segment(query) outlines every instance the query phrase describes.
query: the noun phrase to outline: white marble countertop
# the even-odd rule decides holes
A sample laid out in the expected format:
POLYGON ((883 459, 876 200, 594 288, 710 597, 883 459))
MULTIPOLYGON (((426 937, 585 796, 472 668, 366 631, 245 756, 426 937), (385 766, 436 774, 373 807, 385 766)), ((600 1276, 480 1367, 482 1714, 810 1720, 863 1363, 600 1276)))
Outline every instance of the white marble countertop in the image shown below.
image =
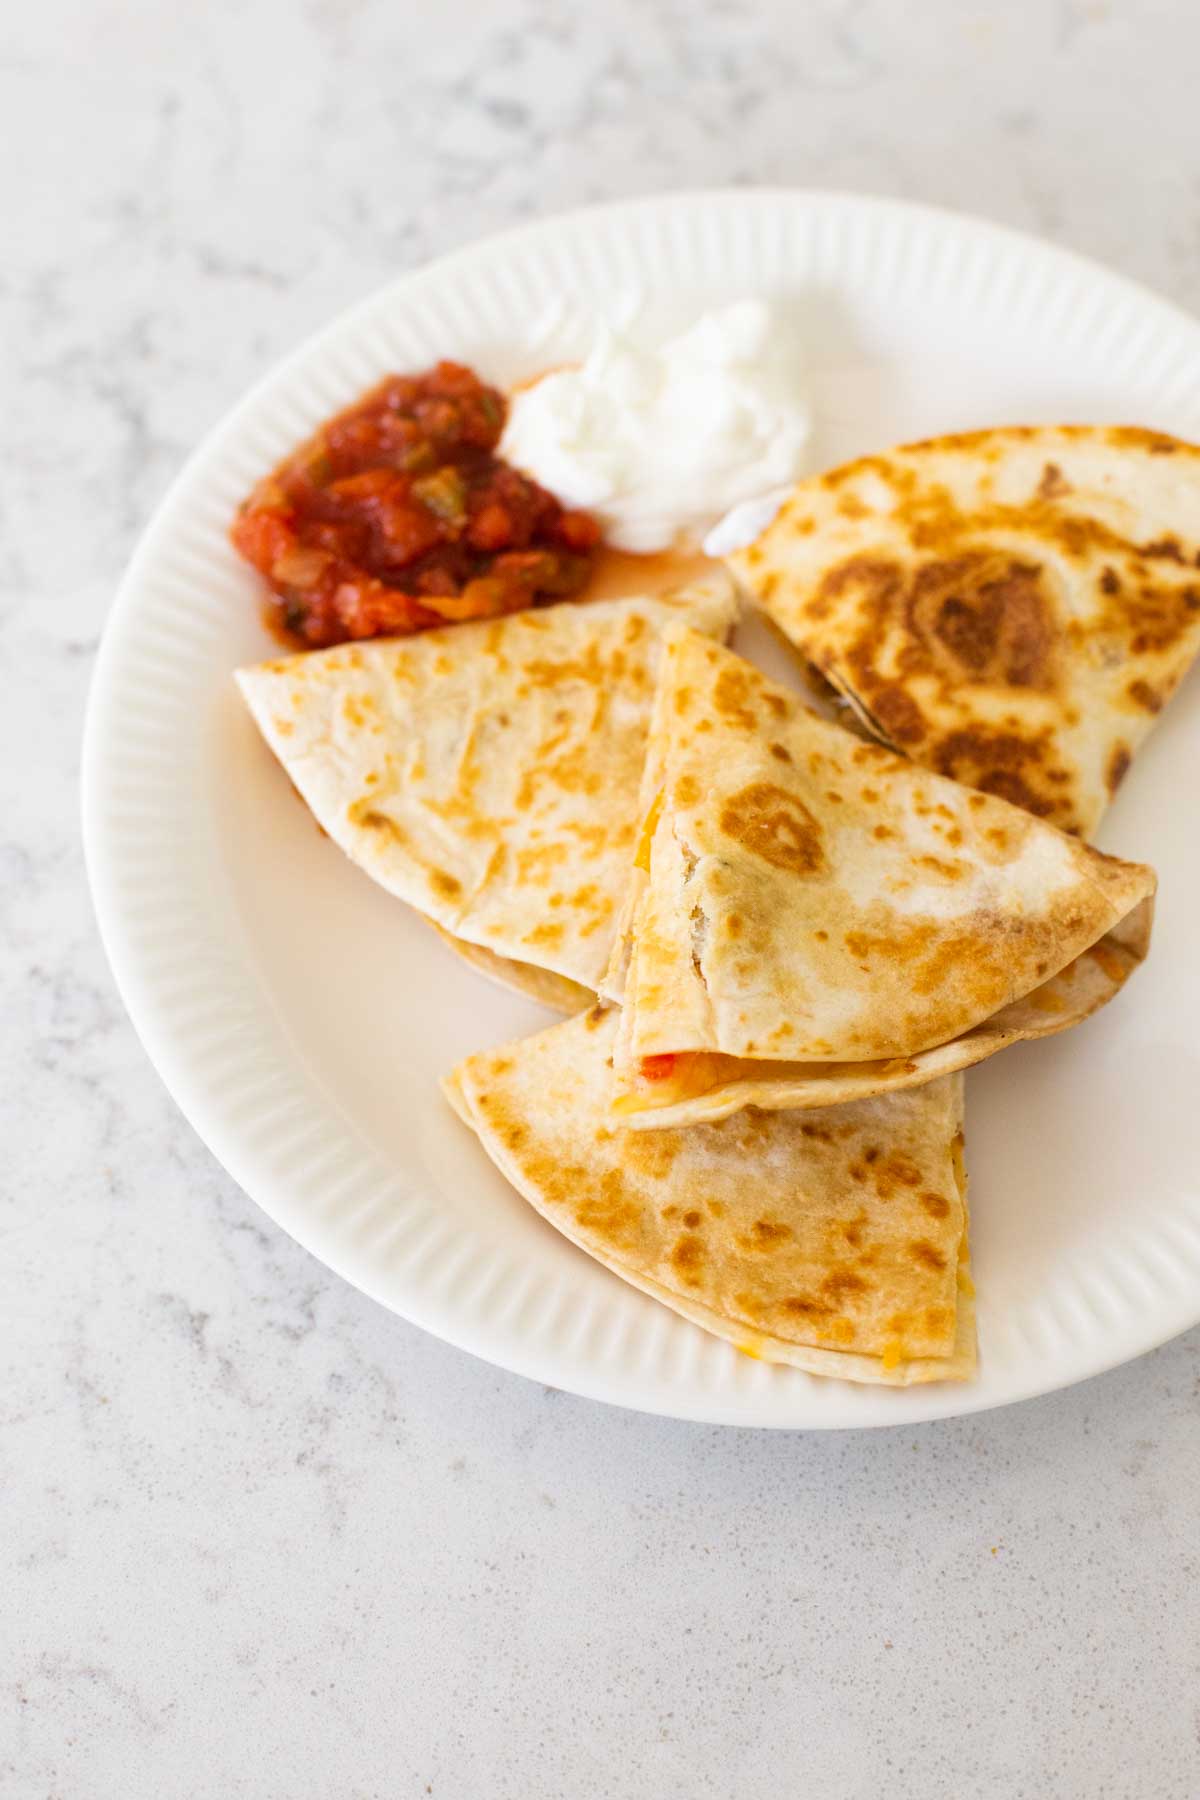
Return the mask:
POLYGON ((1190 1800, 1200 1791, 1200 1332, 1078 1390, 992 1416, 887 1434, 802 1437, 700 1429, 603 1409, 489 1369, 382 1312, 299 1251, 230 1183, 176 1113, 123 1017, 92 928, 77 831, 78 736, 89 669, 111 593, 139 529, 189 447, 265 365, 340 307, 428 254, 531 213, 650 188, 725 182, 804 183, 907 195, 983 212, 1091 252, 1200 309, 1200 12, 1186 0, 691 0, 439 0, 312 0, 189 7, 47 0, 0 25, 0 102, 15 152, 2 159, 5 555, 0 566, 0 1023, 3 1208, 0 1226, 0 1792, 17 1800, 294 1800, 735 1797, 1127 1796, 1190 1800))

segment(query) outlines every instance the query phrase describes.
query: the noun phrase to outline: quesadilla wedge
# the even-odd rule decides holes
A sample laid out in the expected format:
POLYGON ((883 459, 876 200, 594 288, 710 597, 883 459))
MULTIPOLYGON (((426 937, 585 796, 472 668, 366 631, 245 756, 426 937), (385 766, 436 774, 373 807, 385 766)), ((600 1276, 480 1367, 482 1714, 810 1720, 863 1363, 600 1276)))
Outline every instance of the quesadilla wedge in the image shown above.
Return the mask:
POLYGON ((524 994, 550 1009, 569 1015, 587 1007, 595 997, 590 990, 550 970, 502 956, 482 946, 457 937, 430 920, 432 928, 444 944, 469 966, 510 990, 524 994))
POLYGON ((962 1143, 962 1077, 955 1075, 914 1090, 817 1113, 749 1114, 683 1131, 640 1132, 614 1129, 608 1110, 608 1083, 618 1015, 598 1007, 530 1038, 467 1059, 444 1084, 447 1097, 518 1192, 559 1231, 615 1273, 691 1320, 758 1358, 857 1381, 901 1385, 973 1375, 976 1355, 962 1143))
POLYGON ((727 560, 740 584, 854 709, 873 735, 930 768, 1010 801, 1075 834, 1090 837, 1137 750, 1200 649, 1200 448, 1160 433, 1123 426, 998 428, 935 439, 860 459, 799 483, 763 535, 727 560))
POLYGON ((623 924, 601 991, 623 1005, 614 1051, 614 1113, 632 1125, 658 1126, 721 1118, 745 1105, 775 1109, 826 1105, 920 1083, 979 1061, 1015 1039, 1066 1030, 1112 997, 1147 951, 1152 914, 1154 871, 1097 852, 1001 799, 962 787, 821 719, 735 654, 684 629, 668 632, 646 766, 658 787, 644 819, 623 924))
POLYGON ((638 795, 662 633, 674 621, 722 637, 733 624, 737 604, 731 579, 720 570, 710 582, 659 596, 554 606, 401 639, 379 639, 280 659, 237 672, 239 686, 264 737, 324 830, 370 876, 464 945, 488 955, 471 959, 508 982, 562 1007, 577 1008, 581 990, 594 991, 609 954, 639 818, 638 795))

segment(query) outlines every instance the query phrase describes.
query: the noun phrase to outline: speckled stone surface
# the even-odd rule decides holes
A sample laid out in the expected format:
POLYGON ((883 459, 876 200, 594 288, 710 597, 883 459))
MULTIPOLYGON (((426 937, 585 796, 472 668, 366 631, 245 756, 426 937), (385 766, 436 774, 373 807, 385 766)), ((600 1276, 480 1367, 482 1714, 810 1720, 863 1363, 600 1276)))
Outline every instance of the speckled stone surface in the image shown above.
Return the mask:
POLYGON ((0 571, 0 1142, 0 1793, 15 1800, 401 1800, 662 1800, 1122 1797, 1189 1800, 1200 1792, 1200 1333, 1075 1392, 966 1422, 856 1438, 722 1432, 650 1420, 545 1391, 447 1349, 353 1293, 285 1239, 229 1182, 176 1113, 124 1020, 92 928, 77 835, 80 710, 105 609, 138 530, 192 443, 278 353, 388 276, 483 230, 592 198, 705 182, 806 183, 907 195, 983 212, 1090 252, 1200 308, 1200 11, 1190 4, 1088 0, 689 0, 462 0, 184 6, 43 0, 0 23, 0 112, 20 153, 1 158, 4 542, 0 571))

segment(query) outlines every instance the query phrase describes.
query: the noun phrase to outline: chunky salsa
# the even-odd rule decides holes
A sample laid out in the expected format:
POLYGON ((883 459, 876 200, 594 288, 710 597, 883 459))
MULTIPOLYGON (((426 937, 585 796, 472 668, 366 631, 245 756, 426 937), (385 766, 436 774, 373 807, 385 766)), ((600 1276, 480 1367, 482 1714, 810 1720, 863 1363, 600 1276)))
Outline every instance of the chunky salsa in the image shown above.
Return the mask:
POLYGON ((449 621, 493 617, 575 594, 585 585, 601 532, 589 514, 564 508, 551 494, 495 455, 507 412, 504 396, 464 366, 444 361, 420 375, 387 377, 349 408, 334 417, 258 486, 239 511, 230 533, 235 546, 270 582, 284 627, 311 647, 382 635, 404 635, 449 621))

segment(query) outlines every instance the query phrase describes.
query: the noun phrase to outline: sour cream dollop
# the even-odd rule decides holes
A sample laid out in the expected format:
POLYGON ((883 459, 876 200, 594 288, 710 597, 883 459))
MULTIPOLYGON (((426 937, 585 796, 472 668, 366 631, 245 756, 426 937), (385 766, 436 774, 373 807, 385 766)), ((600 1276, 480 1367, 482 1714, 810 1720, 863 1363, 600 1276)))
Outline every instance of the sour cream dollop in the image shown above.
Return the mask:
POLYGON ((700 316, 685 332, 654 348, 643 347, 605 326, 583 364, 550 373, 513 396, 499 453, 556 495, 565 505, 588 509, 599 518, 609 542, 624 550, 648 554, 714 534, 709 554, 722 554, 756 534, 742 520, 769 522, 785 488, 803 472, 812 425, 800 344, 793 324, 762 301, 746 300, 700 316))

